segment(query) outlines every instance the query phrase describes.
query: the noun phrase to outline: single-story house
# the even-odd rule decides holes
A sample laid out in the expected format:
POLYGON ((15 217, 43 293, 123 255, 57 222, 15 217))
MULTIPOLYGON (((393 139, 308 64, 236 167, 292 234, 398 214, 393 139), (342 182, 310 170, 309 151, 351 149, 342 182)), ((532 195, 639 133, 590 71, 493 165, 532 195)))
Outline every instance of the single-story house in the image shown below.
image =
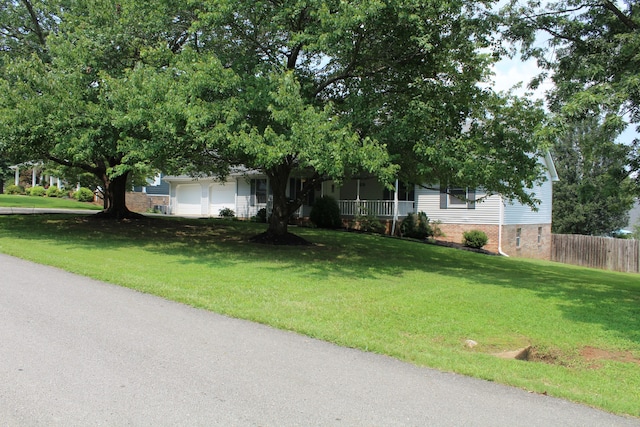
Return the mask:
MULTIPOLYGON (((413 185, 408 187, 397 183, 397 191, 389 191, 373 177, 348 180, 339 185, 332 181, 325 181, 312 193, 297 213, 297 217, 308 217, 314 200, 323 196, 330 196, 338 200, 342 217, 351 218, 363 213, 374 215, 383 220, 403 219, 409 213, 425 212, 430 219, 439 222, 439 227, 444 234, 439 240, 461 242, 463 232, 474 229, 483 230, 490 239, 485 249, 506 255, 533 258, 548 259, 550 255, 552 208, 552 183, 558 180, 557 172, 549 154, 542 159, 546 169, 547 179, 531 191, 542 201, 536 211, 518 202, 511 202, 500 195, 487 196, 483 189, 456 188, 442 189, 437 185, 433 186, 413 185)), ((237 171, 232 173, 223 181, 211 177, 167 176, 162 178, 169 183, 169 214, 202 217, 217 217, 223 209, 232 209, 237 217, 248 219, 256 215, 261 208, 268 209, 270 197, 268 178, 258 172, 237 171)), ((287 191, 292 198, 304 183, 304 178, 291 178, 287 191)))

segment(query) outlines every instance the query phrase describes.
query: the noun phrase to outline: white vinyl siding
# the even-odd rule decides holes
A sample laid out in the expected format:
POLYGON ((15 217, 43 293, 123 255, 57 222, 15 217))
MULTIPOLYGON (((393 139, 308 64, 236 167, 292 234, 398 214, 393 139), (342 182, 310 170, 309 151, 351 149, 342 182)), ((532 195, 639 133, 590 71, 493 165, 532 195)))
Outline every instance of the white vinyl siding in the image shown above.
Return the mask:
MULTIPOLYGON (((440 192, 438 187, 427 189, 417 185, 415 190, 416 212, 424 211, 430 219, 440 221, 444 223, 469 224, 499 224, 500 204, 500 196, 491 196, 475 204, 475 209, 441 209, 440 204, 440 192)), ((476 199, 485 196, 484 190, 479 189, 476 192, 476 199)))

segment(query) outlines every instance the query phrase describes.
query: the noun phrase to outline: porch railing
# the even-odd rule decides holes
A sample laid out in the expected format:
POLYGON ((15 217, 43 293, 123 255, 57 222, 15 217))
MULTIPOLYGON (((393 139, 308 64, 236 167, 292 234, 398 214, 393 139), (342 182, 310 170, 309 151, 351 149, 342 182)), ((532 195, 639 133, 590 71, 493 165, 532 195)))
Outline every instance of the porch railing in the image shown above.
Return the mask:
MULTIPOLYGON (((394 214, 394 200, 338 200, 340 211, 342 216, 347 216, 370 215, 378 217, 387 217, 392 218, 394 214)), ((408 213, 413 213, 415 210, 414 201, 398 201, 398 213, 399 217, 407 216, 408 213)))

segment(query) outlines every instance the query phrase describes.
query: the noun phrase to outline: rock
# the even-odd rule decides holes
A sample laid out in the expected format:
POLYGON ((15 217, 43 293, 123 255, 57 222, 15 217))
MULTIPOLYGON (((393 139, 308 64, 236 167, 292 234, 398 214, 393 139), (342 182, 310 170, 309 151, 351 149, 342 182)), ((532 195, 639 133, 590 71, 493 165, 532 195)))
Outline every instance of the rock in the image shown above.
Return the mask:
POLYGON ((467 339, 465 342, 465 346, 469 348, 473 348, 479 344, 475 341, 470 339, 467 339))

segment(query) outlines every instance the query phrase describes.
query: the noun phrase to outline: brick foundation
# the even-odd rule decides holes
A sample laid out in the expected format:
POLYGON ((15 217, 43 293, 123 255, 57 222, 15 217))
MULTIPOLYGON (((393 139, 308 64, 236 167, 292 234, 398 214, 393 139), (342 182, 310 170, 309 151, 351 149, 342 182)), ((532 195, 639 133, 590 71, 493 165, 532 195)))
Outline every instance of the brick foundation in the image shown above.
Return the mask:
POLYGON ((167 210, 169 203, 169 196, 155 195, 149 195, 145 193, 129 192, 126 195, 126 202, 128 209, 134 212, 143 213, 151 211, 156 206, 164 206, 167 210))
POLYGON ((513 257, 519 257, 549 260, 551 255, 551 224, 536 224, 528 225, 509 225, 503 226, 502 247, 503 252, 513 257), (520 237, 518 243, 518 230, 520 230, 520 237))
POLYGON ((436 240, 458 243, 462 243, 463 239, 463 234, 465 231, 478 230, 485 232, 488 238, 488 243, 482 248, 486 250, 497 253, 498 251, 498 247, 499 235, 498 237, 499 226, 495 225, 460 224, 439 224, 439 227, 444 236, 436 237, 436 240))

